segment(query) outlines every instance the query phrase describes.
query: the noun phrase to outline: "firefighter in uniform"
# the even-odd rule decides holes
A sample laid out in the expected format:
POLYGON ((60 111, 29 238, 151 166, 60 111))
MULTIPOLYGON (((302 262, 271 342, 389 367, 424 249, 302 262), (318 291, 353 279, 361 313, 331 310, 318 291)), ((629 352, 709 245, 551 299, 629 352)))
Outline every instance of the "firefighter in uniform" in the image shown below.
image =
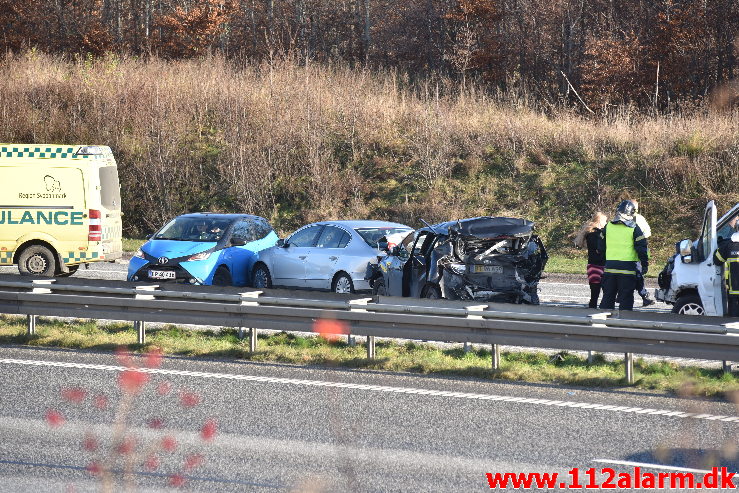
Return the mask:
POLYGON ((648 268, 648 253, 647 240, 641 228, 636 224, 634 216, 636 209, 631 201, 625 200, 618 205, 614 219, 608 223, 602 231, 599 241, 599 250, 605 253, 606 262, 602 284, 603 290, 603 295, 600 306, 601 309, 614 309, 617 300, 620 310, 632 310, 634 303, 634 291, 637 281, 637 262, 641 262, 642 275, 646 275, 648 268))
POLYGON ((735 232, 731 236, 729 240, 721 243, 714 255, 714 260, 717 264, 724 265, 724 274, 728 295, 728 316, 733 317, 739 317, 739 232, 735 232))

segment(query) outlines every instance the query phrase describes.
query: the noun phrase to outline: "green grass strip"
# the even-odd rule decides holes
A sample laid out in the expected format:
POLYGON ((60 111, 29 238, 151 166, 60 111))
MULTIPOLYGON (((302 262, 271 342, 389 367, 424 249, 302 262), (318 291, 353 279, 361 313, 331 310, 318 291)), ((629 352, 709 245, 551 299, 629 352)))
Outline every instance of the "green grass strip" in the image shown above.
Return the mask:
MULTIPOLYGON (((491 369, 491 351, 479 348, 466 353, 461 346, 446 349, 430 344, 411 342, 401 343, 383 340, 376 344, 377 359, 368 361, 364 344, 350 346, 343 340, 330 342, 311 335, 301 336, 283 332, 259 335, 257 352, 250 353, 248 339, 239 340, 237 330, 225 329, 218 331, 185 329, 172 325, 147 329, 147 344, 138 346, 132 324, 102 323, 92 320, 76 320, 68 321, 39 318, 35 336, 27 336, 24 317, 2 315, 0 319, 0 343, 108 351, 124 346, 133 351, 144 351, 152 347, 160 347, 164 354, 194 357, 217 357, 242 359, 260 362, 275 362, 428 374, 571 385, 600 388, 612 388, 625 386, 623 361, 608 361, 601 355, 596 354, 593 363, 588 364, 585 358, 566 352, 551 355, 539 352, 502 352, 500 370, 491 369)), ((734 399, 739 398, 739 375, 709 369, 682 366, 669 362, 648 362, 637 358, 634 363, 636 388, 660 391, 681 395, 693 395, 734 399)))

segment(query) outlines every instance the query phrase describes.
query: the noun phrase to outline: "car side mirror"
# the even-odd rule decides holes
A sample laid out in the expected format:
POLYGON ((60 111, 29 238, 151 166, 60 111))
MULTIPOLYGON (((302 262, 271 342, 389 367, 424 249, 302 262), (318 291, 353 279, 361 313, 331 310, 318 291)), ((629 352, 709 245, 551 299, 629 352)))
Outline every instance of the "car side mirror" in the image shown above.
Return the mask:
POLYGON ((388 252, 389 254, 388 246, 388 242, 386 241, 379 241, 377 245, 378 245, 378 249, 381 251, 388 252))
POLYGON ((693 257, 693 246, 692 242, 688 239, 683 239, 685 240, 680 241, 678 245, 678 252, 681 257, 683 263, 687 264, 692 263, 693 257))
POLYGON ((680 241, 678 246, 680 255, 683 256, 687 256, 691 255, 692 251, 692 243, 689 239, 685 239, 681 241, 680 241))
POLYGON ((232 237, 229 243, 233 246, 242 246, 246 245, 247 242, 242 238, 236 237, 232 237))
POLYGON ((278 247, 283 247, 281 248, 287 247, 287 243, 285 239, 278 239, 276 243, 277 248, 278 247))
POLYGON ((150 240, 154 235, 154 233, 149 233, 151 234, 147 234, 145 237, 146 240, 150 240))

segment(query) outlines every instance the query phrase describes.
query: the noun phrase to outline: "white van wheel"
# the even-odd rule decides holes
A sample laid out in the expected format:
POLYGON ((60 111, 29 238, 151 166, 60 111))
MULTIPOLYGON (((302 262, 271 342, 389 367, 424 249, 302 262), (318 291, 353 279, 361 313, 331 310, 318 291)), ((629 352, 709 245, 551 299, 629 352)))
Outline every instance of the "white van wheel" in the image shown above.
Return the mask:
POLYGON ((22 251, 18 258, 18 267, 21 275, 26 275, 48 277, 53 277, 56 272, 56 259, 54 254, 47 247, 40 245, 31 245, 22 251))
POLYGON ((678 314, 698 316, 704 315, 705 311, 699 296, 695 294, 688 294, 679 297, 673 307, 672 312, 678 314))

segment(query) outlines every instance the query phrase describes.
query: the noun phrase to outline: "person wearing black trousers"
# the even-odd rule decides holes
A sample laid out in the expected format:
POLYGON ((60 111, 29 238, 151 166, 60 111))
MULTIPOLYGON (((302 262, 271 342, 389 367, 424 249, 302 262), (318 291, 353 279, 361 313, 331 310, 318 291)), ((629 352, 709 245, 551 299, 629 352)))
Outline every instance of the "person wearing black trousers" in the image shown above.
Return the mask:
POLYGON ((598 300, 601 290, 601 284, 605 263, 605 256, 598 248, 599 239, 601 232, 607 221, 607 216, 601 212, 596 212, 590 220, 584 223, 582 228, 575 238, 575 245, 581 248, 587 248, 588 253, 587 274, 591 295, 588 308, 597 308, 598 300))
POLYGON ((649 264, 649 258, 647 241, 641 229, 634 220, 635 208, 631 201, 624 201, 619 204, 614 218, 611 222, 607 223, 600 236, 598 249, 605 254, 606 262, 602 284, 603 288, 603 295, 600 305, 600 309, 614 309, 617 300, 620 310, 632 310, 634 302, 634 291, 636 287, 637 267, 637 262, 641 262, 641 273, 647 275, 649 264))
POLYGON ((734 232, 729 239, 722 242, 717 249, 714 255, 714 261, 719 265, 724 265, 724 277, 726 281, 728 304, 728 317, 739 317, 739 232, 734 232))

